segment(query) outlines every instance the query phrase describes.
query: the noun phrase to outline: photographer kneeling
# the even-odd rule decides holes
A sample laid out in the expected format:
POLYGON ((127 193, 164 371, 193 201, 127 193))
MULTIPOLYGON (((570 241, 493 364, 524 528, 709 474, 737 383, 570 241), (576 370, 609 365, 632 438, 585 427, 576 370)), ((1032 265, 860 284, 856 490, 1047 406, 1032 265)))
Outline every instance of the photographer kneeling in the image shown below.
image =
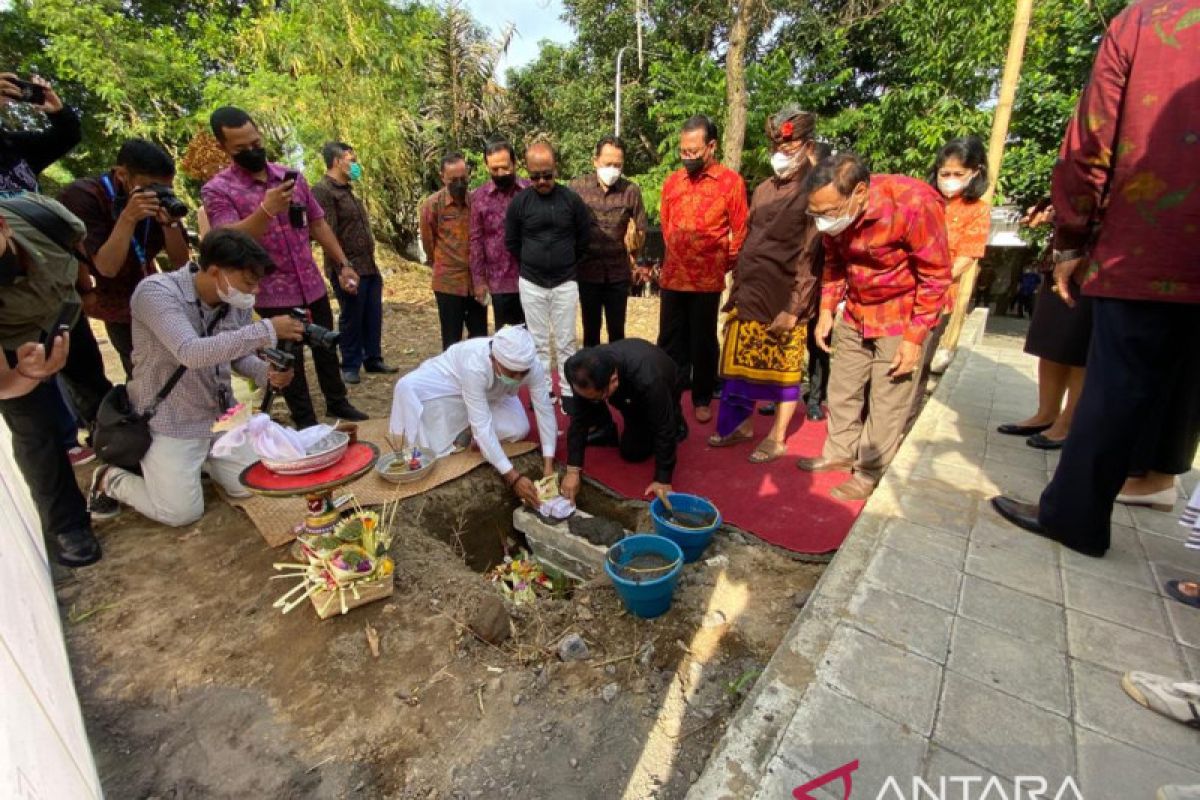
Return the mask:
POLYGON ((248 446, 225 458, 211 457, 212 426, 234 403, 231 379, 232 370, 261 384, 283 389, 292 380, 292 371, 276 371, 254 353, 281 340, 300 341, 304 324, 286 315, 253 322, 252 311, 260 281, 275 268, 265 250, 250 235, 226 228, 210 232, 200 244, 199 265, 146 278, 137 286, 132 299, 134 379, 127 385, 131 404, 138 413, 152 412, 149 423, 153 441, 141 462, 141 476, 117 467, 105 466, 95 471, 88 500, 93 519, 116 517, 122 502, 164 525, 181 526, 195 522, 203 515, 202 467, 231 496, 247 496, 237 480, 240 472, 258 458, 248 446), (173 389, 152 408, 179 367, 187 367, 173 389))

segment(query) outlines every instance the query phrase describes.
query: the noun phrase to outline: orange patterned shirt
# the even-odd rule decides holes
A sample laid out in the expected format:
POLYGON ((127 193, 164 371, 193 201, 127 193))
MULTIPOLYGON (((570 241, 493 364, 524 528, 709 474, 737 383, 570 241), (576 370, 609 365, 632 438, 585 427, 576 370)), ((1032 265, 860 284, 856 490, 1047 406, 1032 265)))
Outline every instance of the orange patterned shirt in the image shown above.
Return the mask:
POLYGON ((747 234, 748 202, 745 184, 739 174, 718 163, 708 165, 696 178, 691 178, 684 169, 677 170, 666 179, 661 193, 660 218, 666 251, 660 282, 661 288, 677 291, 702 292, 722 292, 725 287, 725 275, 734 265, 747 234))
POLYGON ((824 236, 825 258, 821 310, 832 312, 844 297, 846 303, 844 319, 868 338, 903 335, 906 340, 920 345, 938 320, 951 279, 951 263, 942 195, 925 182, 899 175, 875 175, 871 179, 867 208, 857 221, 837 237, 824 236))
MULTIPOLYGON (((946 201, 945 211, 948 245, 952 263, 963 256, 978 260, 984 256, 990 230, 990 221, 991 204, 983 200, 966 200, 959 195, 946 201)), ((954 307, 961 278, 952 283, 947 295, 945 307, 948 314, 954 307)))

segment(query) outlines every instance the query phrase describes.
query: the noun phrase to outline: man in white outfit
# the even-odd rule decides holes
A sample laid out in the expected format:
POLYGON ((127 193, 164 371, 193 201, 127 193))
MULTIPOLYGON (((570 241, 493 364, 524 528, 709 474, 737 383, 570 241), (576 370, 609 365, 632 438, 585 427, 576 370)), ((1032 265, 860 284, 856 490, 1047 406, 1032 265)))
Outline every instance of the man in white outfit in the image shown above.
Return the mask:
POLYGON ((532 185, 517 194, 508 206, 505 224, 506 249, 519 261, 519 292, 527 323, 537 347, 538 357, 548 377, 541 393, 550 393, 551 347, 556 354, 560 377, 559 388, 565 412, 571 413, 572 390, 561 369, 576 349, 576 322, 578 302, 577 265, 587 251, 591 227, 591 216, 586 204, 572 189, 556 182, 557 167, 554 152, 548 143, 536 142, 526 150, 526 165, 532 185))
POLYGON ((392 434, 439 457, 453 453, 468 431, 486 460, 494 467, 522 501, 536 507, 539 501, 533 481, 517 472, 500 443, 526 439, 531 427, 517 392, 523 384, 530 389, 543 456, 543 475, 553 474, 557 426, 552 400, 545 390, 546 378, 532 336, 524 326, 505 326, 491 338, 476 338, 456 343, 400 379, 396 384, 389 428, 392 434))

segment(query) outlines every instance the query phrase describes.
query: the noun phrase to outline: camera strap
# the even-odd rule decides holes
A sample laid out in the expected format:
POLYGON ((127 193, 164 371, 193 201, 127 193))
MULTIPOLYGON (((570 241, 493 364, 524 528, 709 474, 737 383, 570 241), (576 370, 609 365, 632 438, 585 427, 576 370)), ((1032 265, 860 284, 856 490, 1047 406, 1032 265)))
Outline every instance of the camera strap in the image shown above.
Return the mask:
MULTIPOLYGON (((167 398, 184 375, 188 369, 185 365, 181 365, 174 372, 157 394, 154 401, 146 413, 147 418, 151 417, 156 412, 159 405, 167 398)), ((226 304, 222 304, 203 331, 203 337, 210 336, 222 319, 228 314, 230 307, 226 304)))
MULTIPOLYGON (((148 217, 139 225, 142 229, 142 241, 138 243, 136 233, 131 238, 131 247, 138 262, 144 273, 149 262, 146 255, 151 221, 148 217)), ((119 216, 116 208, 117 193, 109 175, 105 174, 100 177, 101 182, 110 201, 113 205, 113 216, 114 220, 119 216)))

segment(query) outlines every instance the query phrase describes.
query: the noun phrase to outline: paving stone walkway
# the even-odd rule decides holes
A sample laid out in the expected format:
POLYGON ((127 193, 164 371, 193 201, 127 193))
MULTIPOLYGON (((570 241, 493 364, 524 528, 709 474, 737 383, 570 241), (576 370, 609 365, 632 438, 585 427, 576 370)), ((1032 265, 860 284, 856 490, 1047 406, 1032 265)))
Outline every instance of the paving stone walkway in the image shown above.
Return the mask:
MULTIPOLYGON (((1036 407, 1035 360, 1020 351, 1020 338, 988 336, 981 345, 959 353, 882 483, 690 793, 689 798, 792 798, 794 789, 856 759, 852 798, 928 797, 912 791, 915 776, 937 789, 941 777, 972 777, 973 785, 951 780, 949 798, 981 797, 984 782, 997 777, 1006 792, 988 797, 1013 797, 1018 776, 1040 776, 1051 798, 1069 777, 1087 800, 1151 800, 1163 783, 1200 784, 1200 733, 1144 709, 1126 697, 1120 686, 1121 673, 1132 668, 1200 680, 1200 613, 1162 596, 1161 583, 1171 576, 1200 575, 1200 553, 1185 550, 1178 515, 1119 506, 1114 513, 1113 548, 1103 560, 1085 557, 1009 526, 993 512, 987 500, 1000 491, 1036 501, 1058 458, 1031 448, 1021 438, 998 435, 996 425, 1024 418, 1036 407), (880 792, 893 775, 904 793, 880 792)), ((813 798, 844 798, 840 779, 810 793, 813 798)), ((1183 481, 1190 492, 1198 472, 1183 481)))

